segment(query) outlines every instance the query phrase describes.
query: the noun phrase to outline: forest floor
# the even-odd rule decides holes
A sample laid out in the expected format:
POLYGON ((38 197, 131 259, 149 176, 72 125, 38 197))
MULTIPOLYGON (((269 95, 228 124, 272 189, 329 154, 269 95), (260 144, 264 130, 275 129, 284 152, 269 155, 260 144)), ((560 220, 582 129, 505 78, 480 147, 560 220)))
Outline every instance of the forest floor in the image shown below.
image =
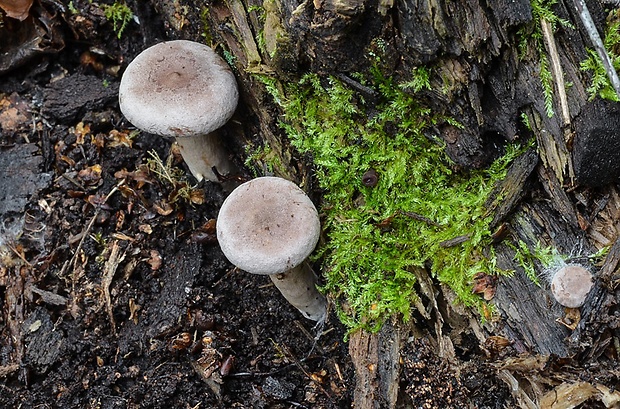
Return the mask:
MULTIPOLYGON (((266 278, 249 275, 231 266, 219 249, 214 230, 218 210, 226 194, 219 185, 209 182, 195 183, 171 142, 136 130, 121 116, 117 101, 119 74, 140 50, 158 40, 167 39, 165 25, 153 11, 142 11, 141 35, 118 38, 95 3, 75 1, 80 13, 72 13, 50 3, 37 4, 25 22, 9 21, 1 27, 0 92, 0 295, 3 305, 0 315, 0 408, 350 408, 353 404, 356 376, 345 329, 332 311, 325 324, 317 329, 282 298, 266 278)), ((434 342, 407 338, 401 352, 401 407, 500 408, 516 407, 507 386, 497 378, 490 361, 474 340, 465 340, 456 354, 467 364, 458 370, 436 355, 434 342)), ((250 173, 242 170, 241 179, 250 179, 250 173)))

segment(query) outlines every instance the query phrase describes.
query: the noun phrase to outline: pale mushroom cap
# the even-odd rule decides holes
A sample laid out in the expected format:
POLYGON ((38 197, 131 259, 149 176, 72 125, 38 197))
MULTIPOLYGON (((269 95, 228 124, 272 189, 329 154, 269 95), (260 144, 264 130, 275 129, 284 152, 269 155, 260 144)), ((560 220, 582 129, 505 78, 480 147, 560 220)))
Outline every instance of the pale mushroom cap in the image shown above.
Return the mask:
POLYGON ((579 265, 566 265, 557 271, 553 277, 551 283, 551 290, 554 297, 561 305, 570 308, 577 308, 583 305, 586 297, 593 285, 592 274, 585 268, 579 265))
POLYGON ((225 200, 220 210, 217 222, 217 236, 221 249, 230 262, 241 269, 254 274, 276 274, 285 272, 301 264, 315 248, 320 232, 320 222, 316 208, 303 190, 290 181, 276 177, 260 177, 244 183, 235 189, 225 200))
POLYGON ((132 124, 143 131, 163 136, 183 137, 209 133, 223 126, 234 113, 238 100, 238 90, 236 80, 230 68, 222 58, 208 46, 195 42, 184 40, 177 40, 157 44, 141 52, 128 66, 122 77, 119 90, 119 102, 121 111, 132 124))

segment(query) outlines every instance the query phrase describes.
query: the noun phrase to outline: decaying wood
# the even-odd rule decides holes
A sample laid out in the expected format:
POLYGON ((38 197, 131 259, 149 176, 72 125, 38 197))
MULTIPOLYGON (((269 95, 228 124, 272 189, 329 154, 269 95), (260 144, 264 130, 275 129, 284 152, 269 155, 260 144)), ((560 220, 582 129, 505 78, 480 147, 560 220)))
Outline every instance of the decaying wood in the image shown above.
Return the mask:
POLYGON ((603 264, 599 272, 599 278, 611 288, 612 290, 616 288, 619 282, 620 275, 617 269, 618 265, 620 261, 620 238, 616 238, 612 246, 611 246, 603 264))
POLYGON ((394 326, 388 321, 377 334, 372 334, 365 331, 356 331, 349 340, 349 350, 355 366, 357 380, 354 395, 355 407, 362 409, 394 408, 397 403, 400 366, 400 352, 402 332, 399 326, 394 326))
POLYGON ((498 183, 485 205, 489 213, 494 215, 490 227, 494 228, 508 216, 526 193, 526 181, 538 163, 539 159, 537 152, 533 149, 529 149, 512 163, 504 180, 498 183))

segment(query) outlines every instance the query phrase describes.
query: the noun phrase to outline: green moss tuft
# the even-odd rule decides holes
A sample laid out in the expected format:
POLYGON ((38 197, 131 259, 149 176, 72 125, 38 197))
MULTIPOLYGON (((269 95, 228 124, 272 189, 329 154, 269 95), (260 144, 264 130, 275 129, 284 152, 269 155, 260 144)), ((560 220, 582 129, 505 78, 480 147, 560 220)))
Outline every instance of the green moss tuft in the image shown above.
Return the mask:
POLYGON ((120 39, 129 22, 132 20, 134 15, 131 9, 125 4, 116 0, 112 5, 102 5, 105 17, 108 21, 112 22, 114 32, 116 33, 118 39, 120 39))
MULTIPOLYGON (((589 95, 589 100, 593 100, 597 95, 604 99, 617 102, 619 101, 618 95, 612 86, 605 68, 597 52, 592 49, 587 49, 588 56, 580 65, 581 70, 592 74, 590 86, 586 89, 589 95)), ((610 57, 614 67, 617 71, 620 70, 620 55, 618 55, 618 49, 620 46, 620 10, 615 10, 610 16, 606 25, 604 39, 603 43, 610 57)))
POLYGON ((398 85, 375 70, 364 84, 377 91, 379 97, 372 103, 336 79, 307 74, 298 83, 279 86, 272 78, 262 77, 267 89, 285 113, 281 125, 295 147, 313 158, 317 179, 324 192, 322 208, 323 224, 327 239, 318 256, 324 261, 325 290, 340 301, 340 319, 352 328, 378 329, 386 315, 399 314, 407 320, 415 300, 416 270, 431 264, 433 274, 455 291, 460 301, 468 306, 482 307, 482 300, 472 293, 470 283, 477 272, 495 273, 494 258, 482 251, 490 242, 489 223, 491 219, 484 204, 496 181, 504 177, 507 163, 517 155, 515 148, 488 169, 466 173, 455 172, 438 138, 425 135, 434 125, 454 121, 436 114, 416 100, 416 93, 430 87, 430 73, 425 69, 417 69, 408 83, 398 85), (375 187, 367 187, 362 182, 362 174, 373 168, 379 176, 375 187))

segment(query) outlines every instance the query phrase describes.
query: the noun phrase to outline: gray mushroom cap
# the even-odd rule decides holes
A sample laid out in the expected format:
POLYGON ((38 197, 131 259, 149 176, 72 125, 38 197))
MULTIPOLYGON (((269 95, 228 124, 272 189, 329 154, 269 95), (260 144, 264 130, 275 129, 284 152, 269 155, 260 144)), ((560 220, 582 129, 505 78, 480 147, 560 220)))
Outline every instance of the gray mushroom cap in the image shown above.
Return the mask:
POLYGON ((141 52, 128 66, 122 77, 119 90, 119 102, 121 111, 134 126, 149 133, 172 137, 194 136, 209 133, 223 126, 234 113, 238 100, 238 89, 234 75, 224 60, 208 46, 187 40, 178 40, 159 43, 141 52))
POLYGON ((301 264, 313 250, 318 242, 320 231, 320 222, 316 208, 303 190, 292 182, 278 177, 260 177, 244 183, 235 189, 225 200, 220 210, 217 222, 217 237, 222 250, 231 263, 243 270, 255 274, 276 274, 283 273, 301 264))
POLYGON ((590 291, 593 285, 592 274, 585 268, 579 265, 573 264, 569 264, 558 270, 553 277, 551 283, 551 290, 557 302, 566 307, 571 308, 577 308, 583 305, 587 295, 590 291))

